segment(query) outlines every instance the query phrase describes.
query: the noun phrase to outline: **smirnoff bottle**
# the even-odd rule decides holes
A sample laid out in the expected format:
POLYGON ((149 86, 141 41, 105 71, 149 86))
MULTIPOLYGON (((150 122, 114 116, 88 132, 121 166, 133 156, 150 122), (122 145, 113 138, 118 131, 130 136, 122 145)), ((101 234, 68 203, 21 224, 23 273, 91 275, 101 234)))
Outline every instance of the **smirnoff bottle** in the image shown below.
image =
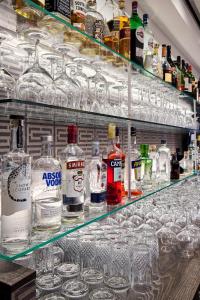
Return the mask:
POLYGON ((62 186, 63 206, 62 221, 65 223, 78 223, 82 221, 83 217, 84 196, 85 168, 85 157, 83 151, 77 144, 78 133, 78 129, 76 125, 68 125, 68 144, 66 148, 62 151, 60 156, 62 167, 62 186))
POLYGON ((33 219, 34 229, 42 231, 44 230, 53 231, 57 231, 60 229, 61 225, 62 199, 61 198, 61 166, 59 161, 53 158, 52 151, 53 138, 50 134, 49 136, 42 136, 42 154, 40 158, 36 160, 33 166, 32 175, 32 190, 33 212, 33 219))
POLYGON ((88 165, 89 195, 90 199, 90 210, 100 212, 98 211, 104 210, 105 206, 106 199, 107 181, 107 165, 102 161, 102 157, 100 155, 99 142, 97 141, 92 143, 92 158, 89 164, 88 165))
POLYGON ((107 205, 112 207, 121 204, 122 200, 122 179, 121 175, 122 169, 122 157, 120 149, 116 146, 115 137, 116 139, 116 128, 115 124, 110 123, 108 129, 108 135, 109 143, 107 148, 103 155, 103 159, 104 161, 107 165, 107 191, 106 195, 107 205))
POLYGON ((11 134, 10 145, 10 149, 9 153, 3 156, 2 165, 2 196, 1 194, 2 207, 1 241, 3 248, 9 253, 15 253, 26 248, 29 243, 31 230, 31 157, 23 151, 23 137, 24 117, 18 116, 10 116, 10 123, 11 134))

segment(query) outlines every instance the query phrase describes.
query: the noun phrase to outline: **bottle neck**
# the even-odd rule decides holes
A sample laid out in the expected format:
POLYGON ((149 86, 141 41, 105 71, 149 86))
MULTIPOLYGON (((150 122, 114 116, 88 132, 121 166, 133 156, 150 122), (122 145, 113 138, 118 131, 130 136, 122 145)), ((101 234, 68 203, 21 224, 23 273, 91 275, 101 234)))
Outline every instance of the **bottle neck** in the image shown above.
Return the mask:
POLYGON ((17 126, 12 128, 11 128, 10 145, 10 149, 11 151, 22 150, 23 148, 23 127, 21 126, 17 126))
POLYGON ((52 157, 53 156, 52 143, 46 143, 42 144, 42 156, 52 157))
POLYGON ((116 136, 116 145, 119 149, 120 147, 120 137, 118 136, 116 136))
POLYGON ((134 135, 132 136, 131 137, 131 144, 134 150, 137 146, 137 143, 136 136, 134 135))

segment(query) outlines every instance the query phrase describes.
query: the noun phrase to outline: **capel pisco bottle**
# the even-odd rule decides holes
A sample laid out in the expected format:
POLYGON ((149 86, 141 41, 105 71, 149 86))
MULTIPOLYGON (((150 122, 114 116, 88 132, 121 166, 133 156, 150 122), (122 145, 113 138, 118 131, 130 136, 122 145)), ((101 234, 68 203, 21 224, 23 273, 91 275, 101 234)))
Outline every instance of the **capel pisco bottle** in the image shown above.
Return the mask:
POLYGON ((2 208, 1 231, 1 243, 4 249, 9 253, 15 252, 25 249, 28 245, 30 240, 31 226, 31 216, 32 212, 31 201, 31 157, 23 151, 23 137, 24 117, 18 116, 10 116, 10 127, 11 131, 10 146, 10 152, 2 157, 2 187, 1 196, 2 208))
POLYGON ((144 36, 144 32, 143 23, 141 19, 138 14, 138 3, 137 1, 133 1, 132 6, 132 15, 130 19, 131 39, 131 61, 132 61, 138 64, 143 65, 143 56, 144 36))
POLYGON ((62 186, 63 204, 63 208, 62 219, 63 223, 69 223, 69 222, 73 223, 82 222, 83 216, 83 209, 85 197, 84 193, 85 191, 85 157, 82 149, 77 145, 78 135, 78 129, 76 125, 68 125, 68 144, 66 148, 61 152, 60 156, 62 168, 62 186))

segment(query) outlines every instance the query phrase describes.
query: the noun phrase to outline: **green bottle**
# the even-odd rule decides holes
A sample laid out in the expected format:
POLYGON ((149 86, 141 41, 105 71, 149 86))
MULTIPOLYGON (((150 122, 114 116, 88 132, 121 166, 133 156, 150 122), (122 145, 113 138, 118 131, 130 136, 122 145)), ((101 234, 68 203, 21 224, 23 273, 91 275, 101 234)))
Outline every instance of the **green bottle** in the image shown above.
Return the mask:
POLYGON ((152 187, 152 163, 153 163, 152 159, 149 158, 149 145, 147 144, 141 144, 140 146, 140 150, 141 168, 141 174, 142 186, 143 190, 150 190, 152 187))
POLYGON ((132 4, 132 15, 130 19, 131 40, 131 44, 130 49, 131 47, 131 61, 143 66, 143 57, 144 37, 144 28, 143 23, 141 19, 138 14, 138 5, 137 1, 133 1, 132 4))

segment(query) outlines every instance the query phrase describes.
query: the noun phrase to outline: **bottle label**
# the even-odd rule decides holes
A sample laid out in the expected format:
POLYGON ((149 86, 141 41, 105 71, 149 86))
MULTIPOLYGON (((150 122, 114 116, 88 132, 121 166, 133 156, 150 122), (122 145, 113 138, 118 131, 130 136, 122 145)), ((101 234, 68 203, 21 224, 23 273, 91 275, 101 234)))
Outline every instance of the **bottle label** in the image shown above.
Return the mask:
POLYGON ((86 1, 84 0, 74 0, 73 3, 73 11, 77 16, 82 18, 83 17, 86 15, 86 1))
POLYGON ((58 1, 45 0, 45 9, 51 12, 58 12, 64 16, 68 19, 70 19, 71 14, 70 1, 71 0, 56 0, 58 1))
POLYGON ((122 160, 120 159, 113 159, 115 160, 110 160, 110 166, 113 171, 113 176, 114 182, 117 182, 122 180, 122 160))
POLYGON ((11 215, 17 212, 31 208, 31 164, 29 163, 24 163, 14 169, 10 170, 9 170, 3 173, 2 190, 2 215, 7 216, 11 215))
POLYGON ((32 190, 33 200, 42 199, 49 197, 50 198, 54 197, 58 197, 57 193, 59 189, 60 189, 62 176, 61 171, 53 172, 49 171, 43 172, 35 170, 33 170, 32 175, 32 190))
POLYGON ((143 51, 144 35, 144 30, 142 26, 141 26, 137 28, 135 33, 136 37, 136 57, 139 61, 143 61, 143 51))
POLYGON ((102 41, 103 39, 103 35, 104 25, 102 21, 103 20, 96 20, 94 23, 93 33, 93 37, 99 41, 102 41))
POLYGON ((173 83, 172 82, 172 73, 170 73, 166 72, 164 78, 165 82, 173 83))
POLYGON ((149 37, 148 44, 148 48, 153 54, 154 45, 152 36, 150 39, 149 37))
POLYGON ((142 45, 144 42, 144 30, 142 26, 139 26, 136 30, 136 38, 142 45))
POLYGON ((185 86, 185 90, 188 91, 189 87, 189 78, 188 77, 184 77, 185 86))
POLYGON ((134 160, 136 161, 132 161, 131 164, 133 171, 134 169, 134 174, 135 180, 140 181, 141 179, 141 160, 134 160))
POLYGON ((100 203, 105 202, 106 198, 106 192, 104 191, 105 192, 97 193, 91 193, 91 203, 100 203))
POLYGON ((49 204, 42 203, 42 201, 40 202, 36 202, 35 210, 36 216, 38 218, 36 221, 36 223, 42 224, 42 223, 46 224, 47 219, 51 219, 48 221, 52 221, 55 222, 57 218, 58 221, 60 221, 61 217, 61 213, 62 209, 61 210, 61 205, 56 206, 49 204))
POLYGON ((81 160, 79 161, 74 161, 64 162, 63 167, 63 178, 62 191, 64 200, 64 204, 73 204, 80 203, 79 200, 80 197, 83 196, 84 192, 84 177, 85 161, 81 160))
POLYGON ((120 54, 124 55, 125 57, 130 58, 130 28, 125 28, 127 27, 120 29, 120 43, 119 45, 120 49, 119 47, 120 54))

